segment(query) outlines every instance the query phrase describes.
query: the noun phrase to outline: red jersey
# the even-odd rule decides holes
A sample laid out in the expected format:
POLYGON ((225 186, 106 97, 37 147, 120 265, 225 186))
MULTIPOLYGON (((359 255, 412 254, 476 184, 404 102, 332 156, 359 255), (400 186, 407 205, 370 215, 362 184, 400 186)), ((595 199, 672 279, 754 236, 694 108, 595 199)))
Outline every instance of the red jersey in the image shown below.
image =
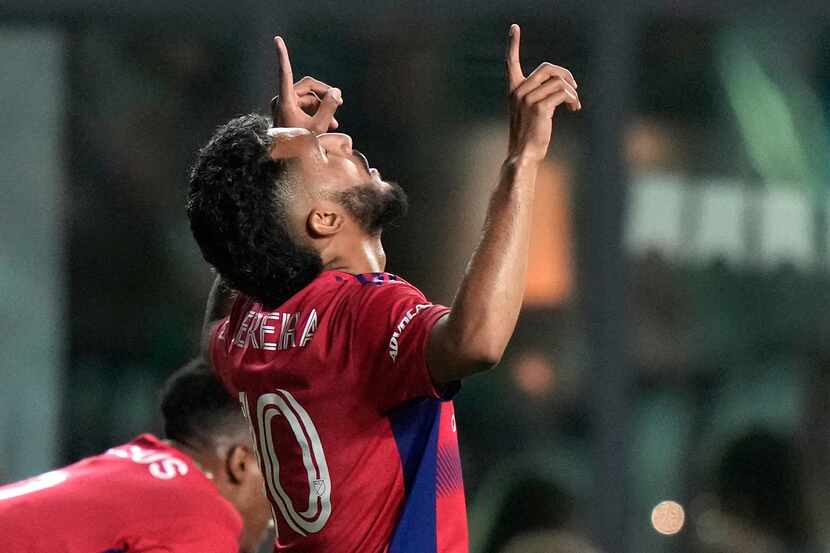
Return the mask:
POLYGON ((229 317, 215 326, 210 347, 213 365, 227 386, 241 397, 243 410, 251 426, 277 528, 277 551, 312 553, 467 553, 466 512, 453 406, 449 398, 459 388, 457 384, 444 391, 434 388, 425 360, 425 347, 433 325, 450 311, 445 307, 429 303, 417 288, 389 273, 358 275, 328 270, 276 310, 266 310, 258 303, 243 296, 237 298, 229 317))
POLYGON ((220 495, 216 487, 187 456, 150 435, 145 434, 124 445, 66 467, 0 488, 0 552, 51 553, 238 553, 242 519, 233 506, 220 495))

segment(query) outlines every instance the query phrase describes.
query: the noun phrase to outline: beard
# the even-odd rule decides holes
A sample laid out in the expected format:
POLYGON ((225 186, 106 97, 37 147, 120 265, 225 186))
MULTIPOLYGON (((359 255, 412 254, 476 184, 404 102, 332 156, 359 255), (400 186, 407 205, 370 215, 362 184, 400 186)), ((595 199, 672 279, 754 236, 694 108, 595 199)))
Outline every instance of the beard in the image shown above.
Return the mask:
POLYGON ((354 218, 370 236, 378 236, 385 227, 395 222, 407 214, 408 207, 408 200, 405 191, 396 183, 384 183, 388 186, 379 187, 376 182, 370 182, 338 193, 336 199, 354 218))
MULTIPOLYGON (((324 268, 321 256, 313 247, 291 240, 285 230, 285 240, 277 241, 279 247, 268 255, 269 263, 269 288, 266 300, 257 297, 268 308, 276 308, 304 288, 322 273, 324 268)), ((405 192, 397 183, 385 183, 389 186, 378 186, 377 182, 368 182, 336 194, 335 198, 370 236, 379 236, 383 229, 406 215, 408 208, 408 200, 405 192)))

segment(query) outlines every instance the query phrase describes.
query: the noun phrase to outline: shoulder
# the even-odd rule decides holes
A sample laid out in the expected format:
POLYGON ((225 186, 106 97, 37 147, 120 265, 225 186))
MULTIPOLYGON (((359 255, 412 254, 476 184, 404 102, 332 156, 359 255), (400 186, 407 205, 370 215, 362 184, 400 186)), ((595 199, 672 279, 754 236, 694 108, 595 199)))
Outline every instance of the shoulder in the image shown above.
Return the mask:
POLYGON ((441 315, 448 310, 444 306, 432 304, 419 289, 396 275, 385 273, 361 275, 355 277, 359 283, 360 289, 354 294, 349 303, 353 319, 363 332, 357 333, 363 338, 370 335, 386 336, 396 329, 401 333, 414 319, 420 321, 427 319, 434 322, 432 316, 421 315, 429 311, 441 315))
POLYGON ((325 303, 329 308, 329 316, 336 318, 354 319, 367 312, 388 311, 401 302, 410 303, 427 303, 423 293, 414 286, 397 275, 382 272, 376 273, 354 274, 337 271, 329 271, 319 278, 308 290, 307 294, 301 303, 319 306, 325 303))
POLYGON ((207 477, 187 454, 150 435, 145 434, 126 445, 137 445, 143 449, 132 449, 133 463, 141 467, 141 471, 144 475, 141 498, 153 513, 164 513, 171 509, 175 511, 176 518, 213 521, 212 527, 223 532, 238 533, 242 525, 241 517, 231 503, 220 494, 216 486, 207 477))
POLYGON ((209 492, 215 487, 209 481, 190 457, 180 450, 150 434, 143 434, 126 444, 112 448, 102 456, 119 462, 123 468, 122 472, 138 480, 135 484, 149 490, 156 486, 175 494, 189 494, 201 488, 209 492))
POLYGON ((393 301, 397 299, 411 299, 426 300, 424 294, 416 287, 399 276, 388 273, 368 273, 354 276, 355 297, 363 304, 367 301, 393 301))

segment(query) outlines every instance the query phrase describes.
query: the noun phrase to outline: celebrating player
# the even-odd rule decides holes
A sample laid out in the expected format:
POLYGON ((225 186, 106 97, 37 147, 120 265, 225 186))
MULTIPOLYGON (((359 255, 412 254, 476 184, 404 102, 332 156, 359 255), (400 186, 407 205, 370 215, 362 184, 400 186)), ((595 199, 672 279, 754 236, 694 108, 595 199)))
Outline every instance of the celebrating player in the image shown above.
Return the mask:
POLYGON ((267 535, 270 507, 262 491, 262 476, 251 448, 249 433, 236 401, 203 362, 193 362, 174 374, 166 385, 162 401, 166 442, 146 433, 128 443, 61 469, 0 488, 0 551, 36 553, 131 553, 254 553, 267 535))
POLYGON ((263 117, 249 114, 222 125, 199 154, 191 174, 188 210, 192 230, 205 258, 219 273, 206 313, 206 347, 213 366, 229 387, 238 391, 255 438, 268 495, 276 516, 279 551, 339 553, 459 553, 467 550, 466 516, 452 399, 462 379, 498 363, 514 329, 522 302, 536 173, 548 150, 554 112, 562 103, 572 110, 581 108, 574 79, 567 69, 544 63, 525 78, 519 60, 520 29, 510 27, 506 63, 510 112, 509 149, 491 200, 483 234, 451 308, 431 304, 417 288, 395 275, 383 272, 386 260, 381 241, 383 226, 405 214, 406 197, 400 186, 384 181, 344 134, 325 133, 342 98, 339 90, 308 78, 294 84, 286 45, 276 38, 281 74, 279 101, 274 108, 274 127, 263 117), (237 296, 225 318, 223 285, 237 296))

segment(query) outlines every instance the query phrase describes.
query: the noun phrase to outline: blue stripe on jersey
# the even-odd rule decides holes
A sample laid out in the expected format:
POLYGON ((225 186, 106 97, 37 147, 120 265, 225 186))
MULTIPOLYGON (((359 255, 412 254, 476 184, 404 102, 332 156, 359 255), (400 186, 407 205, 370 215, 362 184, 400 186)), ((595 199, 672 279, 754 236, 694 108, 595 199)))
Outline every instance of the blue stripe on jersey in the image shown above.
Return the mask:
POLYGON ((441 402, 433 399, 423 399, 411 402, 393 411, 389 417, 401 459, 405 485, 405 499, 400 518, 392 536, 388 553, 435 553, 437 548, 436 531, 436 459, 441 402))
POLYGON ((368 284, 379 286, 392 281, 397 281, 398 277, 394 274, 382 273, 374 273, 358 274, 354 275, 357 281, 364 285, 370 285, 368 284))

